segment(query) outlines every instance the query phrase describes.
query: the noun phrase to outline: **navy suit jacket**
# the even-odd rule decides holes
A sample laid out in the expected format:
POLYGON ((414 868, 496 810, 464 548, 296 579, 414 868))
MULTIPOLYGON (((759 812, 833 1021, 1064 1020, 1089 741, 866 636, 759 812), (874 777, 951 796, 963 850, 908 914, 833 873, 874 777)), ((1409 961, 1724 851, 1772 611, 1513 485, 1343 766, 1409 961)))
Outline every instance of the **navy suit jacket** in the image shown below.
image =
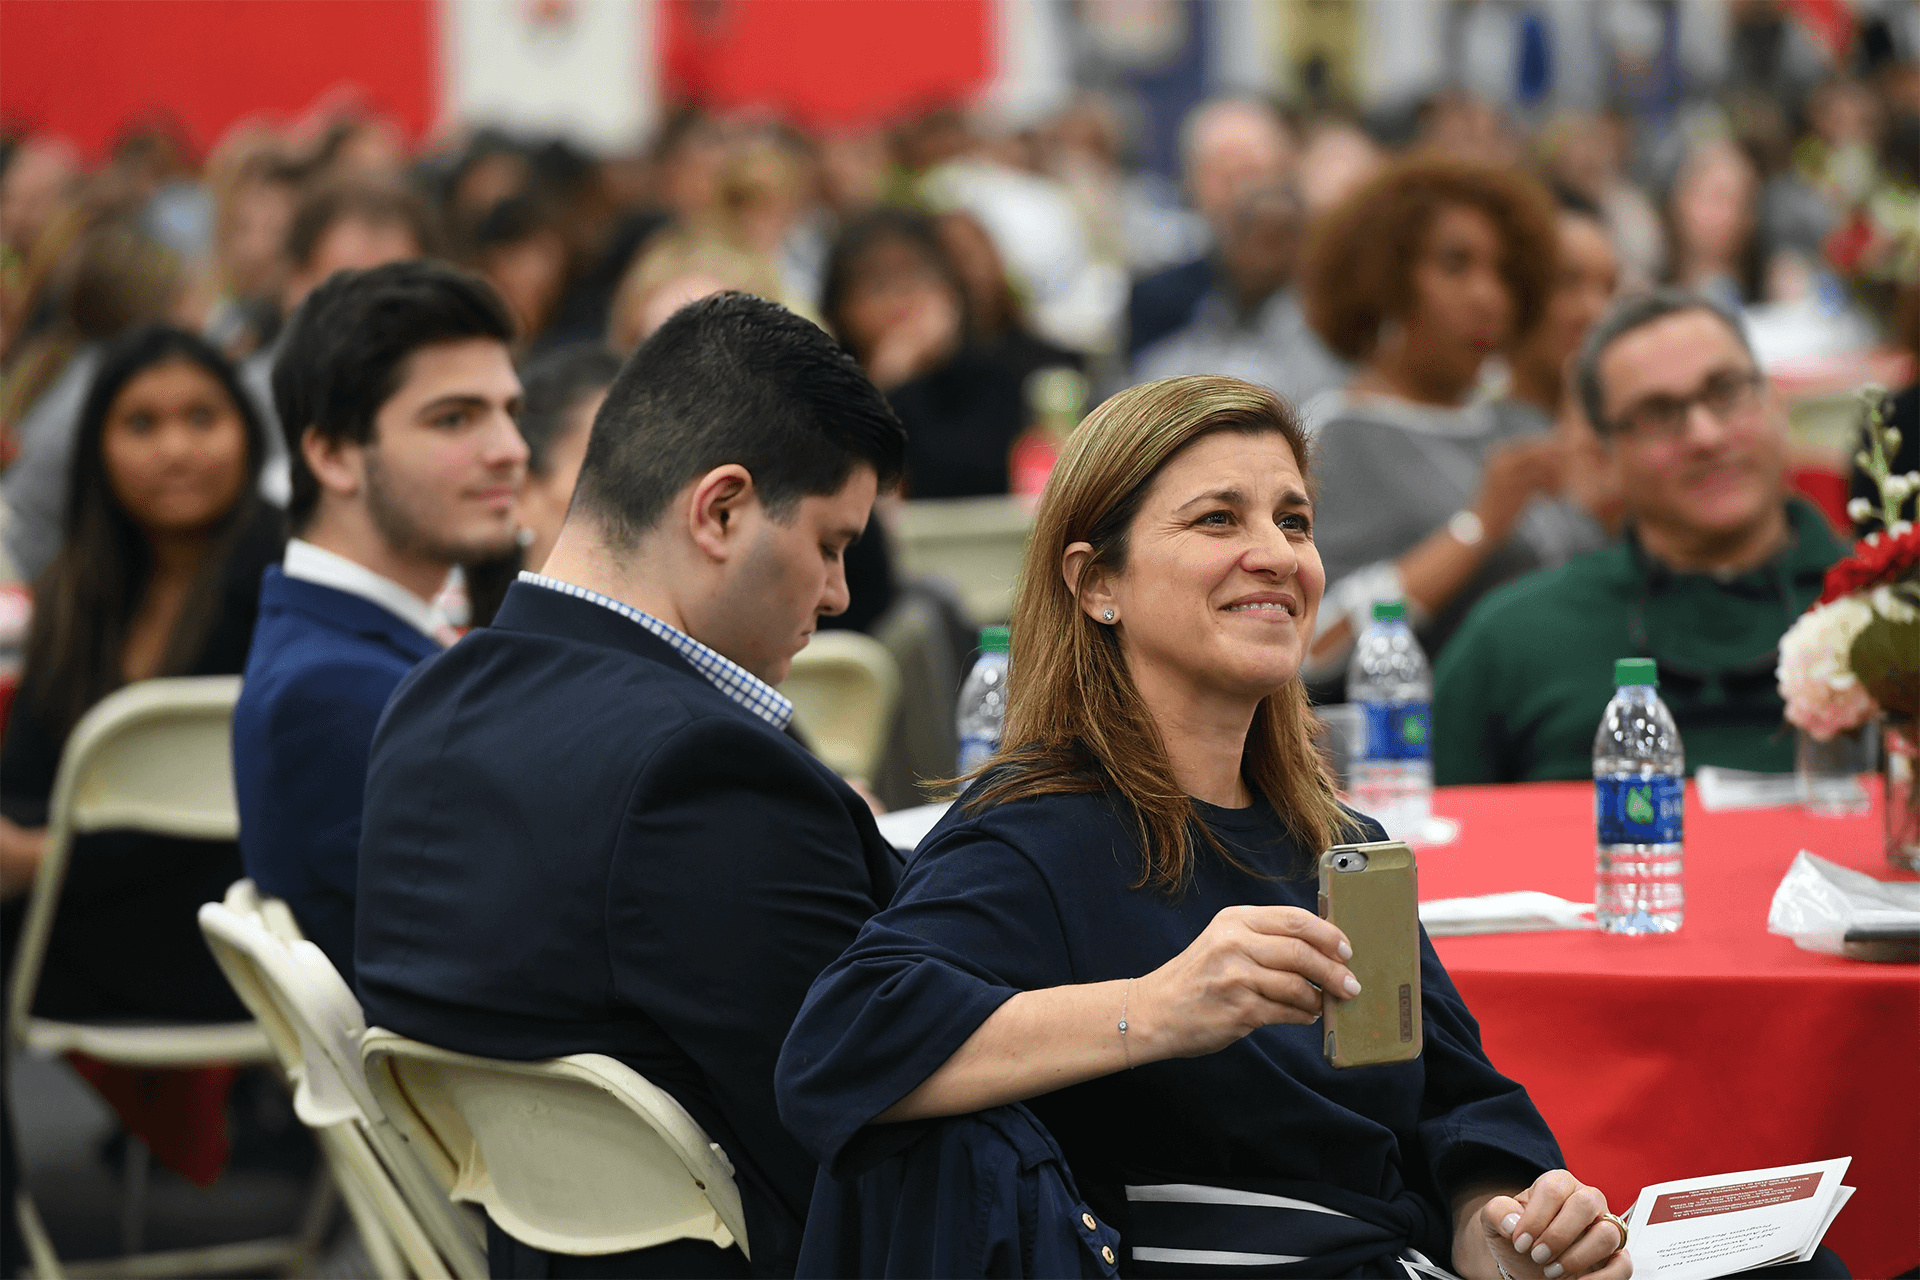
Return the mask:
POLYGON ((1177 265, 1138 280, 1132 285, 1129 298, 1127 354, 1130 360, 1150 345, 1186 326, 1192 319, 1201 301, 1215 285, 1214 267, 1211 258, 1205 257, 1177 265))
POLYGON ((438 642, 365 597, 284 575, 278 567, 268 567, 262 581, 259 613, 233 723, 233 748, 242 858, 247 873, 262 891, 287 901, 302 929, 352 982, 355 881, 368 753, 380 715, 395 687, 416 662, 442 649, 438 642))
MULTIPOLYGON (((900 863, 861 798, 796 742, 721 693, 652 632, 601 605, 527 583, 513 585, 493 623, 413 672, 395 695, 373 745, 360 864, 357 950, 359 990, 369 1022, 451 1050, 522 1061, 590 1051, 618 1058, 676 1097, 736 1166, 756 1274, 792 1274, 817 1164, 779 1123, 773 1091, 774 1061, 813 978, 842 952, 896 887, 900 863)), ((623 1274, 652 1270, 642 1250, 623 1274)))

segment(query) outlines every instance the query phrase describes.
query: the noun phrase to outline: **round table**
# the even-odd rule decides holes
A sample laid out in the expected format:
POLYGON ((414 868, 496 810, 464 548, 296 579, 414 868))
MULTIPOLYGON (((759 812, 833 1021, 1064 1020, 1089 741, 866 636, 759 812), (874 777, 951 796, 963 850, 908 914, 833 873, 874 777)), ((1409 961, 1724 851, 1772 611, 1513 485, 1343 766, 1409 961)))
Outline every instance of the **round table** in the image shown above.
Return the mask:
MULTIPOLYGON (((1795 807, 1708 814, 1689 783, 1686 802, 1686 919, 1679 933, 1649 938, 1565 932, 1439 938, 1435 945, 1481 1026, 1486 1052, 1504 1073, 1524 1084, 1561 1143, 1570 1170, 1606 1192, 1616 1212, 1625 1213, 1644 1184, 1851 1155, 1847 1183, 1859 1189, 1825 1238, 1858 1277, 1887 1277, 1920 1264, 1920 967, 1867 963, 1803 951, 1764 927, 1772 894, 1799 849, 1884 879, 1897 877, 1882 859, 1879 808, 1866 818, 1818 819, 1795 807)), ((1590 782, 1441 788, 1434 810, 1463 824, 1455 843, 1419 850, 1419 895, 1426 900, 1530 888, 1586 902, 1593 894, 1593 808, 1590 782)))

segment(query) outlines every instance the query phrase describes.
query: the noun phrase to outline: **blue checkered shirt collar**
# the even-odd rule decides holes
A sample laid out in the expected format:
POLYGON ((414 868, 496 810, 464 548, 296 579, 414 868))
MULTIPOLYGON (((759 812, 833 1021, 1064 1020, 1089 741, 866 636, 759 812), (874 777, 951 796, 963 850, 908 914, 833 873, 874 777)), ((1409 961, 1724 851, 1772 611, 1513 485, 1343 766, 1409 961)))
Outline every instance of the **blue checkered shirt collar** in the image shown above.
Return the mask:
POLYGON ((660 619, 605 595, 565 581, 529 571, 521 571, 518 581, 598 604, 633 621, 669 645, 723 694, 775 728, 784 731, 792 720, 794 709, 792 702, 774 688, 734 662, 660 619))

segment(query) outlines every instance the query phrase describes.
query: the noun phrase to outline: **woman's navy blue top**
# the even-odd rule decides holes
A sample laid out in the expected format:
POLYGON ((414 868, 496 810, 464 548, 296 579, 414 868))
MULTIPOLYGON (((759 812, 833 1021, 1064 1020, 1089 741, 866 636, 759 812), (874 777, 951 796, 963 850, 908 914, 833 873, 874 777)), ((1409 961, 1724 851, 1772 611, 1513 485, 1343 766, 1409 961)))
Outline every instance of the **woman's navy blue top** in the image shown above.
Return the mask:
MULTIPOLYGON (((1313 862, 1263 799, 1241 811, 1195 804, 1199 816, 1253 873, 1234 867, 1202 842, 1189 888, 1176 899, 1142 886, 1136 828, 1102 793, 1017 800, 969 817, 962 801, 921 844, 891 905, 864 925, 852 947, 816 980, 780 1055, 776 1086, 783 1122, 834 1177, 854 1176, 919 1136, 923 1126, 869 1124, 942 1065, 999 1005, 1017 992, 1142 976, 1190 946, 1219 910, 1236 905, 1318 906, 1313 862)), ((1452 1195, 1478 1182, 1500 1178, 1517 1189, 1563 1161, 1550 1131, 1524 1091, 1488 1063, 1476 1025, 1422 929, 1424 1054, 1412 1062, 1335 1070, 1323 1058, 1319 1025, 1270 1025, 1209 1056, 1152 1063, 1027 1100, 1058 1142, 1088 1203, 1127 1237, 1129 1184, 1197 1183, 1292 1195, 1375 1223, 1445 1265, 1450 1247, 1452 1195)), ((1364 818, 1362 839, 1384 838, 1377 825, 1364 818)))

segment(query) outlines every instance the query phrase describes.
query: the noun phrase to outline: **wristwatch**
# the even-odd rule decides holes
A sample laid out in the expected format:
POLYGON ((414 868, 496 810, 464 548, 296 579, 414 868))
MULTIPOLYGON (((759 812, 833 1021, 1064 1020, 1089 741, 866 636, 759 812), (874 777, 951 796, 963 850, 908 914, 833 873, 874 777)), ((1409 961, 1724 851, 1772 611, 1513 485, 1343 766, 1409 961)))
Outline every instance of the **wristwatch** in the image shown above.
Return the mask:
POLYGON ((1470 509, 1462 509, 1449 518, 1446 524, 1446 528, 1450 535, 1464 546, 1473 547, 1480 543, 1485 537, 1484 524, 1478 515, 1470 509))

